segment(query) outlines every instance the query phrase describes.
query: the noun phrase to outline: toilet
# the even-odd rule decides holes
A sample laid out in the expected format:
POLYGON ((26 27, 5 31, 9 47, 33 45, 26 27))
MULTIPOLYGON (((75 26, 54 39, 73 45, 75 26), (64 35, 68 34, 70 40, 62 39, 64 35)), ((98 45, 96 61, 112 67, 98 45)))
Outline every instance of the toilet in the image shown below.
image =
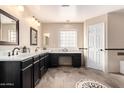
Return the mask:
POLYGON ((120 73, 123 74, 124 74, 124 61, 120 61, 120 73))

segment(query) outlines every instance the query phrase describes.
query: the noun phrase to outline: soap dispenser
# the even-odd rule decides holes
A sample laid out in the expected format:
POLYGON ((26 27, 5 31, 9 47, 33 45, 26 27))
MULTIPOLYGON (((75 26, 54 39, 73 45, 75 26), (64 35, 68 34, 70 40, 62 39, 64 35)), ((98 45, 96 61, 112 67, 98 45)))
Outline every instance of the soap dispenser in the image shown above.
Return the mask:
POLYGON ((25 45, 22 49, 23 54, 24 53, 27 53, 27 47, 25 45))

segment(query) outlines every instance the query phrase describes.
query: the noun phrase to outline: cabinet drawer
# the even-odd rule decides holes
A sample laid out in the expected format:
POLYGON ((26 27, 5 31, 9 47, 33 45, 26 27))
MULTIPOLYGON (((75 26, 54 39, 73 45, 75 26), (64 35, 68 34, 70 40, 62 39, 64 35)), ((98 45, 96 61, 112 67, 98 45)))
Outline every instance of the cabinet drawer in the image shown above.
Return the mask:
POLYGON ((43 53, 45 54, 41 54, 40 57, 41 58, 45 56, 46 56, 47 53, 43 53))
POLYGON ((30 65, 31 64, 33 64, 33 58, 29 58, 21 62, 22 66, 21 68, 23 69, 24 68, 30 65))
POLYGON ((43 66, 44 66, 44 59, 40 61, 40 67, 43 66))
POLYGON ((57 67, 59 65, 58 62, 58 55, 56 54, 51 54, 50 57, 50 67, 57 67))
POLYGON ((43 65, 40 69, 40 78, 44 75, 45 71, 44 70, 45 67, 43 65))
POLYGON ((81 55, 76 55, 72 57, 72 63, 73 67, 80 67, 81 65, 81 55))
POLYGON ((34 62, 33 69, 33 73, 34 71, 33 75, 34 79, 33 77, 34 80, 34 84, 33 82, 34 88, 36 86, 39 81, 40 77, 40 73, 39 60, 38 60, 34 62))
POLYGON ((32 74, 33 70, 33 65, 31 63, 30 65, 23 69, 22 70, 22 74, 21 72, 22 76, 22 87, 25 88, 32 88, 33 86, 33 72, 32 74))
POLYGON ((44 54, 41 54, 39 57, 41 60, 44 56, 44 54))
POLYGON ((39 55, 37 56, 32 57, 34 58, 34 62, 35 61, 39 60, 40 56, 39 58, 39 55))

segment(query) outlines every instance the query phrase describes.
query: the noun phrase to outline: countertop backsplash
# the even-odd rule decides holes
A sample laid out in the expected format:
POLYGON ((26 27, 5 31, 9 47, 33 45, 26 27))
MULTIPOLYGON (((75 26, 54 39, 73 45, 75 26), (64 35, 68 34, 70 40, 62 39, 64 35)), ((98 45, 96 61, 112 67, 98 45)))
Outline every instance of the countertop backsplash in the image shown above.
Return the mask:
MULTIPOLYGON (((49 51, 56 52, 63 52, 65 50, 63 49, 67 49, 67 52, 76 52, 80 51, 80 52, 82 51, 77 48, 48 48, 46 51, 47 51, 51 52, 49 51)), ((0 56, 7 56, 8 54, 8 52, 12 52, 12 51, 14 47, 0 47, 0 56)), ((33 53, 35 49, 36 48, 31 48, 29 47, 31 51, 31 53, 33 53)), ((15 47, 16 47, 16 46, 15 45, 15 47)), ((42 51, 42 50, 41 49, 41 51, 42 51)), ((43 49, 43 51, 44 51, 44 50, 43 49)))
POLYGON ((69 51, 79 51, 79 49, 77 48, 48 48, 48 50, 57 51, 62 51, 63 49, 67 49, 69 51))
MULTIPOLYGON (((8 54, 8 52, 12 52, 12 50, 16 47, 22 48, 22 46, 3 46, 5 47, 1 46, 0 47, 0 56, 7 56, 8 54)), ((27 45, 27 48, 30 48, 30 52, 33 53, 35 50, 37 46, 35 47, 28 47, 27 45)))

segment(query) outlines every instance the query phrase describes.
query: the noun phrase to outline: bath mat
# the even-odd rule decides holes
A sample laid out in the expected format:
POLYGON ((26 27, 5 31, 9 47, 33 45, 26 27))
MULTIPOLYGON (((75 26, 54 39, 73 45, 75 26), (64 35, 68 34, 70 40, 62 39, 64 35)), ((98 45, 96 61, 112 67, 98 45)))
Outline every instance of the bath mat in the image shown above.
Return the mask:
POLYGON ((79 80, 76 84, 76 88, 109 88, 110 86, 104 84, 98 81, 90 79, 83 79, 79 80))

